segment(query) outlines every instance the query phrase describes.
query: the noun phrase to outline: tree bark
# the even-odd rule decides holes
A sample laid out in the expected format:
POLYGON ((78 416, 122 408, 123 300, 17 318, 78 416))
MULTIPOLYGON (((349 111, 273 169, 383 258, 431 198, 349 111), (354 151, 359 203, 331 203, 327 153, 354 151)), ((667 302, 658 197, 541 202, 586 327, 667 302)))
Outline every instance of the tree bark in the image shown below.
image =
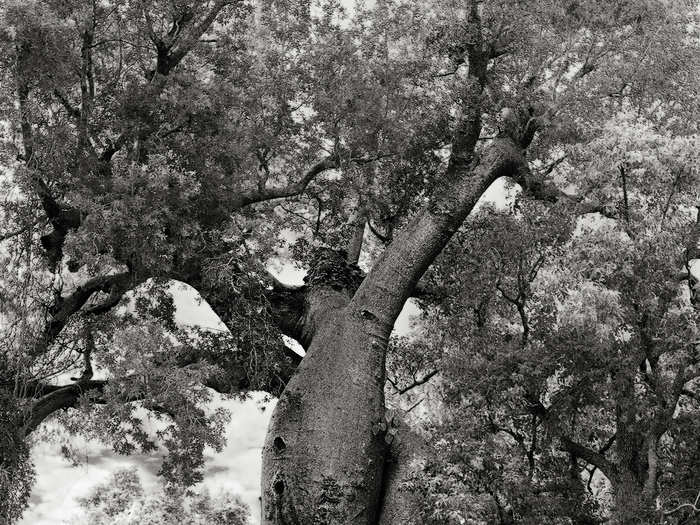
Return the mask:
MULTIPOLYGON (((384 400, 385 354, 390 332, 401 309, 421 276, 441 251, 491 183, 501 176, 523 178, 517 174, 527 169, 522 150, 509 136, 494 141, 480 160, 474 162, 470 170, 450 170, 453 180, 395 239, 354 294, 350 288, 311 282, 306 301, 304 342, 309 342, 306 356, 285 389, 271 419, 263 452, 262 493, 264 525, 317 524, 379 524, 384 481, 397 479, 395 474, 384 477, 385 461, 388 454, 384 400)), ((400 523, 402 512, 393 505, 381 517, 383 524, 400 523)), ((395 483, 391 483, 390 501, 400 501, 395 483)))
POLYGON ((411 482, 415 480, 432 456, 430 448, 426 444, 424 438, 411 430, 404 422, 400 421, 396 424, 397 430, 397 435, 392 441, 390 452, 387 459, 383 482, 384 488, 381 513, 378 525, 420 525, 425 522, 423 518, 424 510, 423 503, 409 487, 411 482))

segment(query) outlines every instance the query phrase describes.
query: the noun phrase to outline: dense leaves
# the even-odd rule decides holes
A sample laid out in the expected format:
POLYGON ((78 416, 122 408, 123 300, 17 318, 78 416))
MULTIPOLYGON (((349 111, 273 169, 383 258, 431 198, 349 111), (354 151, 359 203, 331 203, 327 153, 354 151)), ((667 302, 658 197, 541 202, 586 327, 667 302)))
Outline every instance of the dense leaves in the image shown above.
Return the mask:
POLYGON ((114 472, 108 481, 95 487, 88 496, 81 499, 80 503, 85 512, 75 523, 98 524, 118 524, 127 525, 131 524, 168 525, 184 524, 193 525, 205 524, 220 525, 245 525, 249 522, 250 510, 237 496, 227 493, 222 493, 213 497, 205 490, 195 492, 168 485, 159 487, 157 492, 146 493, 137 472, 133 470, 126 469, 114 472))
MULTIPOLYGON (((431 462, 411 487, 427 499, 425 522, 594 523, 598 519, 649 520, 691 500, 697 485, 698 278, 692 270, 698 255, 699 140, 698 135, 698 10, 691 2, 650 0, 636 2, 496 0, 481 2, 379 0, 371 3, 260 1, 12 0, 0 7, 0 184, 5 196, 0 203, 0 415, 3 419, 0 492, 13 488, 2 511, 15 520, 26 501, 32 478, 25 440, 52 413, 71 431, 108 441, 118 453, 167 448, 162 473, 169 482, 190 485, 200 480, 204 447, 220 448, 227 414, 207 408, 214 390, 243 397, 252 389, 279 395, 300 358, 286 349, 283 334, 303 340, 309 333, 309 289, 354 290, 376 261, 398 233, 435 200, 459 177, 470 178, 453 167, 479 168, 498 139, 507 139, 527 153, 527 164, 504 185, 517 196, 504 210, 482 204, 461 227, 415 290, 424 312, 418 338, 394 338, 389 345, 386 396, 432 441, 443 461, 431 462), (179 281, 193 288, 224 324, 216 331, 178 324, 173 291, 179 281), (302 287, 289 287, 268 275, 267 268, 281 260, 311 271, 302 287), (317 254, 330 248, 343 263, 323 270, 317 254), (146 412, 162 422, 155 436, 143 427, 146 412)), ((685 507, 667 517, 679 522, 693 513, 685 507)))

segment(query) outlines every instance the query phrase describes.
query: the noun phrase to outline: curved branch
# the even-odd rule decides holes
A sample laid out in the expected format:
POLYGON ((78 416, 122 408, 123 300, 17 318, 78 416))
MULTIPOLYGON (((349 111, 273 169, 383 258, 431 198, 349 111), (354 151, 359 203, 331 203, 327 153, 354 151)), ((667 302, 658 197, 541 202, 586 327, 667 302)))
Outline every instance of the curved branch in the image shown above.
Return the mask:
POLYGON ((314 179, 316 176, 325 171, 338 168, 337 162, 332 157, 326 157, 310 168, 298 182, 289 184, 285 186, 276 188, 258 188, 254 190, 244 191, 235 196, 232 205, 233 210, 237 210, 250 204, 282 198, 291 197, 301 194, 314 179))
MULTIPOLYGON (((78 287, 68 297, 59 297, 49 311, 50 317, 43 331, 42 335, 34 346, 33 354, 38 355, 46 351, 49 345, 53 342, 69 321, 71 317, 83 307, 94 293, 100 291, 109 292, 112 298, 118 294, 119 298, 129 289, 137 283, 130 272, 120 273, 95 277, 78 287)), ((93 308, 92 313, 101 313, 116 305, 119 300, 108 302, 93 308)))
POLYGON ((390 236, 382 234, 376 229, 371 220, 367 220, 367 224, 370 230, 374 236, 378 238, 381 242, 385 243, 385 244, 390 242, 391 240, 390 236))
POLYGON ((697 506, 700 502, 700 491, 695 499, 694 503, 687 503, 679 505, 675 508, 671 510, 662 512, 664 516, 669 516, 681 511, 681 510, 688 509, 692 510, 694 514, 696 513, 700 513, 700 507, 697 506))
POLYGON ((60 387, 53 387, 51 392, 43 396, 34 404, 28 417, 23 427, 23 431, 25 436, 36 430, 41 423, 52 414, 63 409, 72 408, 76 406, 81 396, 86 393, 94 391, 99 393, 103 392, 107 382, 106 380, 90 380, 60 387))
MULTIPOLYGON (((108 380, 81 380, 73 384, 60 386, 52 385, 42 385, 43 390, 47 392, 34 403, 22 429, 25 436, 37 429, 39 425, 55 412, 78 406, 81 397, 88 394, 92 397, 91 402, 104 405, 105 400, 102 396, 109 382, 108 380)), ((121 397, 125 403, 143 400, 143 396, 125 392, 121 397)), ((171 411, 159 405, 147 407, 151 410, 168 414, 174 417, 171 411)))
POLYGON ((470 170, 461 171, 461 161, 457 160, 448 171, 447 179, 454 181, 437 194, 424 210, 411 221, 395 238, 377 262, 358 290, 354 300, 360 309, 371 308, 375 316, 382 316, 385 323, 391 326, 407 299, 413 291, 420 278, 475 206, 481 196, 495 180, 503 176, 511 176, 528 168, 522 150, 507 136, 493 141, 481 158, 479 163, 470 170))

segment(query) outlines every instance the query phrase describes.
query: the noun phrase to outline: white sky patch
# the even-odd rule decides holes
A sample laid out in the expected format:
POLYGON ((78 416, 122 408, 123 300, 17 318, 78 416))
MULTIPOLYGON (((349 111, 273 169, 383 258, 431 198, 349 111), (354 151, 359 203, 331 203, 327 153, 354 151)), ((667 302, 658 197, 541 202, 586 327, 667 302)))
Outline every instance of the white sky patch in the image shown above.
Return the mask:
MULTIPOLYGON (((61 457, 53 443, 38 443, 32 451, 37 473, 37 482, 32 495, 29 508, 19 523, 23 525, 56 525, 71 524, 75 516, 81 512, 77 499, 86 495, 98 484, 104 482, 116 470, 127 467, 137 468, 146 492, 158 486, 156 475, 162 459, 163 451, 145 455, 118 456, 109 448, 96 441, 81 441, 75 445, 82 455, 83 465, 75 467, 61 457)), ((265 394, 255 392, 250 400, 243 402, 225 399, 217 393, 211 407, 225 407, 231 411, 232 419, 227 428, 227 445, 221 453, 207 451, 204 481, 194 488, 207 487, 213 496, 225 490, 238 494, 251 509, 252 523, 259 524, 260 514, 259 498, 260 488, 261 452, 266 430, 275 402, 271 401, 264 403, 265 394)))

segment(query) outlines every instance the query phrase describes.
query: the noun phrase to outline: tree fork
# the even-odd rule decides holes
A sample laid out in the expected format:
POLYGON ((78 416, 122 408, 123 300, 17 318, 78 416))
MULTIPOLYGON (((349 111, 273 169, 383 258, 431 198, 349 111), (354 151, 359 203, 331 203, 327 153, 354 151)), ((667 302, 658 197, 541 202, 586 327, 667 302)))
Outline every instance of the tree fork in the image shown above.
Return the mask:
MULTIPOLYGON (((388 248, 356 292, 339 263, 334 266, 324 261, 309 272, 303 342, 308 342, 307 354, 285 389, 272 416, 263 452, 262 495, 264 525, 309 524, 377 524, 381 513, 385 462, 388 450, 383 436, 377 434, 375 425, 385 418, 384 393, 386 348, 394 322, 419 279, 471 211, 482 194, 497 178, 508 175, 520 180, 527 168, 521 148, 509 137, 502 137, 493 142, 480 160, 474 161, 471 170, 450 170, 455 180, 414 219, 388 248)), ((386 513, 383 523, 391 523, 392 518, 386 513)))

